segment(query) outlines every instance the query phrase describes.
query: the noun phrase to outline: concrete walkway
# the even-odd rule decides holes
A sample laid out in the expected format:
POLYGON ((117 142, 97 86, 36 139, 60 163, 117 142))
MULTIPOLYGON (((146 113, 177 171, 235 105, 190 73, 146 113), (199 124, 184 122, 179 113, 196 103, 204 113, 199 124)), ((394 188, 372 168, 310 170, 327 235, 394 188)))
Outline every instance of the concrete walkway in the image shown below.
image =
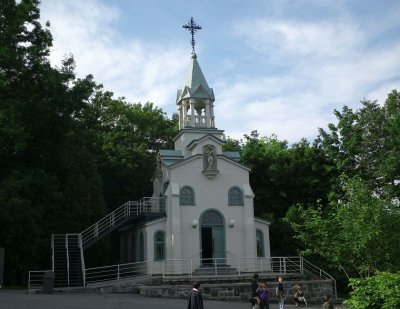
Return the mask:
MULTIPOLYGON (((182 299, 149 298, 134 294, 125 293, 121 294, 97 294, 93 293, 89 294, 81 293, 77 294, 73 293, 66 293, 46 295, 44 294, 29 294, 25 291, 0 290, 0 308, 3 309, 136 309, 158 309, 162 308, 169 309, 186 309, 186 300, 182 299)), ((240 302, 230 302, 212 301, 204 300, 205 309, 219 309, 223 308, 236 309, 251 309, 250 303, 240 302)), ((300 308, 292 305, 285 305, 285 309, 289 309, 300 308)), ((270 309, 278 309, 278 304, 270 304, 270 309)), ((322 308, 322 305, 316 306, 314 305, 307 308, 322 308)))

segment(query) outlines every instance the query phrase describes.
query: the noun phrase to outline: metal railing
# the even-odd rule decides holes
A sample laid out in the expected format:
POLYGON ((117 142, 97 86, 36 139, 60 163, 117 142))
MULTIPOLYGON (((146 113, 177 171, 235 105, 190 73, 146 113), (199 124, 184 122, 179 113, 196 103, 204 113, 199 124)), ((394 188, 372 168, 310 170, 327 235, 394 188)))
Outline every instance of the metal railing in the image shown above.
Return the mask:
MULTIPOLYGON (((332 280, 333 295, 337 298, 336 282, 335 279, 323 270, 301 257, 240 258, 230 254, 229 258, 199 259, 175 259, 159 261, 145 261, 90 268, 84 270, 85 285, 89 285, 98 283, 117 282, 124 280, 154 276, 161 276, 164 278, 181 276, 186 277, 206 277, 210 278, 224 276, 240 277, 241 275, 257 273, 262 274, 267 274, 298 275, 307 279, 318 280, 332 280)), ((30 271, 28 290, 42 289, 43 285, 43 278, 45 271, 30 271)))
POLYGON ((165 213, 165 197, 146 197, 139 201, 129 201, 119 207, 82 232, 82 244, 83 246, 90 241, 97 239, 101 234, 113 228, 117 224, 131 216, 138 216, 145 213, 165 213))
POLYGON ((302 271, 303 269, 302 275, 305 277, 316 278, 321 279, 332 280, 332 284, 333 292, 334 297, 337 298, 337 292, 336 281, 333 277, 323 270, 316 266, 310 262, 302 258, 301 263, 302 261, 302 271))
POLYGON ((36 290, 42 290, 43 288, 43 279, 46 272, 50 272, 52 270, 43 270, 39 271, 29 271, 28 278, 28 293, 29 293, 36 290))
POLYGON ((79 239, 78 237, 80 251, 81 265, 82 272, 82 276, 83 286, 87 285, 86 284, 86 279, 85 262, 83 250, 82 237, 81 233, 80 235, 79 233, 79 239))
POLYGON ((127 263, 101 267, 89 268, 86 269, 86 284, 89 285, 94 283, 111 281, 118 282, 122 280, 136 277, 151 276, 151 267, 152 261, 142 261, 144 262, 127 263))

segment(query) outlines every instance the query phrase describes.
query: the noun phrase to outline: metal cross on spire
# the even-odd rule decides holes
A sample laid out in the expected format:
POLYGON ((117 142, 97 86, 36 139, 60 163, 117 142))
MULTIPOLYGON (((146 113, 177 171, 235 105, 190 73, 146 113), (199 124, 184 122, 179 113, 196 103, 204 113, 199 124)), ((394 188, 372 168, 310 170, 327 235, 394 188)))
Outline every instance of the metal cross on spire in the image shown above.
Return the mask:
POLYGON ((190 31, 191 33, 192 38, 191 40, 192 50, 192 54, 195 54, 195 42, 194 35, 196 31, 202 29, 202 27, 196 24, 193 17, 191 17, 189 23, 185 25, 181 26, 184 28, 190 31))

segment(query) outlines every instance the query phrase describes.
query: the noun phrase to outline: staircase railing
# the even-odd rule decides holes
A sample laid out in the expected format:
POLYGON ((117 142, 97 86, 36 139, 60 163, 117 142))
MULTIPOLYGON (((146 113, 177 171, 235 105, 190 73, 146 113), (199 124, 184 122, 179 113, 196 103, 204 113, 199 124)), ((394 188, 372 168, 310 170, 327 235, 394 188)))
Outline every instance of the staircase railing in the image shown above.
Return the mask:
POLYGON ((301 258, 302 266, 302 272, 303 276, 309 276, 313 278, 323 279, 332 280, 332 285, 334 293, 334 297, 337 298, 337 293, 336 280, 330 275, 325 271, 303 258, 301 258))
POLYGON ((87 285, 86 284, 86 280, 85 263, 83 251, 82 239, 82 235, 80 233, 79 235, 79 244, 81 260, 82 276, 83 286, 87 285))
MULTIPOLYGON (((212 265, 204 267, 198 266, 202 264, 203 259, 179 259, 159 261, 146 261, 121 264, 91 268, 87 268, 83 271, 84 277, 84 284, 89 285, 98 283, 115 282, 153 276, 169 277, 184 276, 192 277, 205 276, 209 278, 221 276, 238 276, 255 273, 266 274, 298 275, 315 280, 331 280, 332 284, 333 294, 337 298, 336 282, 334 278, 326 272, 315 265, 309 262, 302 257, 278 257, 262 258, 258 257, 252 258, 238 258, 235 262, 233 254, 229 262, 240 267, 230 267, 216 261, 212 265), (162 267, 153 267, 157 264, 162 263, 162 267), (179 269, 179 273, 175 272, 179 269)), ((29 290, 41 289, 44 271, 31 271, 29 274, 29 290)), ((221 259, 222 262, 226 262, 226 259, 221 259)))
POLYGON ((116 225, 126 219, 132 216, 138 216, 145 213, 165 213, 165 197, 146 197, 139 201, 129 201, 119 207, 86 229, 81 233, 82 237, 82 245, 84 246, 90 241, 97 239, 103 233, 110 230, 116 225))
POLYGON ((94 284, 100 282, 121 282, 119 281, 137 277, 150 276, 148 271, 151 267, 152 261, 142 261, 144 262, 139 262, 120 264, 113 265, 86 269, 86 284, 94 284))

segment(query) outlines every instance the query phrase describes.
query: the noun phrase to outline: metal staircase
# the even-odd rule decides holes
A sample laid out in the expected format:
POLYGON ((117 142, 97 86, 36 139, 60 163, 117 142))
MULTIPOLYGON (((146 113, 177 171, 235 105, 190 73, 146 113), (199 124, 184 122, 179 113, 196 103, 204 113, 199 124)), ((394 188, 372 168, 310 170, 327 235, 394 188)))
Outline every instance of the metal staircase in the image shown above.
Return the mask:
POLYGON ((55 276, 55 287, 63 287, 68 286, 73 287, 78 286, 82 286, 84 282, 84 264, 82 244, 80 234, 52 234, 53 268, 55 276))
POLYGON ((52 259, 53 263, 52 268, 55 274, 55 287, 73 287, 85 285, 85 276, 84 249, 86 249, 102 238, 121 226, 130 219, 142 216, 159 216, 165 214, 165 198, 161 197, 155 198, 146 197, 139 201, 130 201, 122 205, 91 226, 80 233, 74 234, 52 234, 52 259))

